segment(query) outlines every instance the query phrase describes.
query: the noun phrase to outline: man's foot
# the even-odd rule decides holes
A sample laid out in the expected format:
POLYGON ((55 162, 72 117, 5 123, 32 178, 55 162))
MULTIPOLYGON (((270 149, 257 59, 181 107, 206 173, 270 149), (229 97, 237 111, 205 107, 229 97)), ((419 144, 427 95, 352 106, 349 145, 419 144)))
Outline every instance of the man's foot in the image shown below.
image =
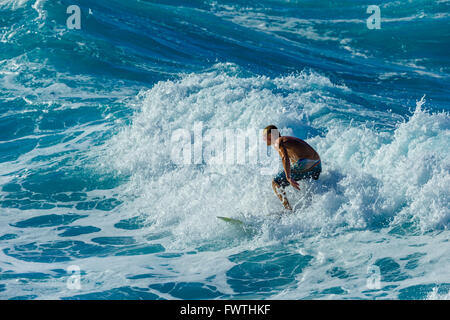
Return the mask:
POLYGON ((286 199, 286 203, 287 204, 283 203, 284 208, 290 211, 292 211, 292 207, 290 205, 287 201, 286 199))

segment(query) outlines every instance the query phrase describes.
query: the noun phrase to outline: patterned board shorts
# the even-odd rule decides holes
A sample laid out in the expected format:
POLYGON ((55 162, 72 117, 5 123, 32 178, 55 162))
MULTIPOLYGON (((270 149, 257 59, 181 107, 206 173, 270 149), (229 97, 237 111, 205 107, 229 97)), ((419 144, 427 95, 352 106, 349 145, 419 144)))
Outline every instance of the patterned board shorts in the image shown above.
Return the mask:
MULTIPOLYGON (((299 159, 295 164, 291 166, 291 178, 296 181, 303 179, 307 179, 312 178, 316 180, 318 179, 322 169, 320 160, 299 159), (311 163, 312 160, 315 163, 311 167, 305 170, 304 168, 311 163)), ((285 171, 283 170, 275 176, 274 180, 279 186, 285 187, 290 185, 286 178, 285 171)))

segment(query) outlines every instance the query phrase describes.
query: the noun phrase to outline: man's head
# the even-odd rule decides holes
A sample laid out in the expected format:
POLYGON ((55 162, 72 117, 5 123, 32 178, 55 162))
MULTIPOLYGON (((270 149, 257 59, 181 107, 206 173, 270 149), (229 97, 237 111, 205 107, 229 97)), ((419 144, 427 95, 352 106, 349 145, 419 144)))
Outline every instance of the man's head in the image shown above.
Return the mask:
POLYGON ((266 140, 267 145, 269 146, 277 140, 280 135, 279 131, 277 127, 273 125, 270 125, 266 127, 263 132, 263 138, 265 142, 266 140))

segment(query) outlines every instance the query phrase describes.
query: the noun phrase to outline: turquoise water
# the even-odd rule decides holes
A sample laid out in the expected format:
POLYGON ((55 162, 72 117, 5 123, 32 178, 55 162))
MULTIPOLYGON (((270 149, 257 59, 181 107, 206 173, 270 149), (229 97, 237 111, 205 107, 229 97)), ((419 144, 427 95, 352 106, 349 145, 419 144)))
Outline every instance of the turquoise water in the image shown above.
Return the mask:
MULTIPOLYGON (((105 1, 0 0, 0 299, 448 299, 450 290, 450 195, 450 123, 448 98, 450 93, 450 3, 446 1, 380 1, 381 29, 369 29, 366 24, 368 1, 105 1), (271 187, 271 176, 263 173, 264 162, 214 164, 206 159, 181 165, 173 159, 174 132, 188 132, 193 141, 199 124, 204 135, 213 130, 258 130, 272 123, 311 144, 321 156, 323 171, 318 181, 300 183, 301 191, 286 190, 295 212, 280 216, 281 206, 271 187), (81 29, 68 29, 66 7, 75 4, 81 9, 81 29), (244 220, 245 228, 220 221, 216 215, 244 220)), ((234 157, 231 150, 224 149, 224 155, 234 157)), ((268 152, 278 165, 277 154, 268 152)), ((255 147, 248 147, 249 159, 255 147)))

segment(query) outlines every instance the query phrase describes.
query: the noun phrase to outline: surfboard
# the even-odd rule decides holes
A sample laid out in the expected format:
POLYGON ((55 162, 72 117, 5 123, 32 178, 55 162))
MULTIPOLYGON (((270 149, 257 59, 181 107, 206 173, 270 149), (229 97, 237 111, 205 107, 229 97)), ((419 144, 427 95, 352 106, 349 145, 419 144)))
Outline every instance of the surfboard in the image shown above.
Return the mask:
POLYGON ((250 222, 246 220, 243 221, 238 219, 228 217, 218 216, 217 217, 217 218, 227 223, 231 226, 232 226, 237 230, 242 231, 245 235, 246 236, 251 237, 257 234, 260 228, 257 227, 258 223, 255 226, 255 222, 250 222))
POLYGON ((222 220, 231 224, 238 225, 243 225, 243 222, 240 220, 232 218, 220 216, 217 216, 218 219, 222 220))

